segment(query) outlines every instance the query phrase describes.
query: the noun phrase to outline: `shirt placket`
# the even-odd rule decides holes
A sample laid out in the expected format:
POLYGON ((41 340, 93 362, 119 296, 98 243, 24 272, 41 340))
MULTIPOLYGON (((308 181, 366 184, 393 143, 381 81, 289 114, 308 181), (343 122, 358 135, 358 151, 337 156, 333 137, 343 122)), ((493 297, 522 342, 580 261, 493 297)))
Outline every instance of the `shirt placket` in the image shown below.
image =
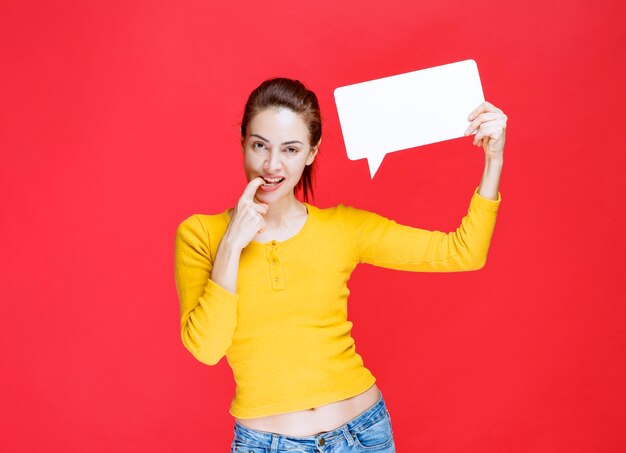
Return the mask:
POLYGON ((270 276, 272 288, 274 290, 281 290, 285 289, 285 281, 284 270, 282 264, 282 260, 281 245, 276 241, 274 240, 266 244, 266 254, 270 269, 270 276))

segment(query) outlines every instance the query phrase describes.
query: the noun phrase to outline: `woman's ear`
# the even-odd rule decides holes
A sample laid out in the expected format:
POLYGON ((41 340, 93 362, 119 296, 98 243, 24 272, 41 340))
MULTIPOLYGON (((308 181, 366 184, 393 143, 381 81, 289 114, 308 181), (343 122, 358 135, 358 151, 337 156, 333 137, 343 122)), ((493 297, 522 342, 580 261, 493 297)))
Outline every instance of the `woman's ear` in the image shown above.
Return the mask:
POLYGON ((317 154, 320 145, 321 145, 322 140, 320 137, 320 139, 315 147, 314 147, 310 150, 308 158, 307 157, 306 165, 308 165, 312 164, 317 154))

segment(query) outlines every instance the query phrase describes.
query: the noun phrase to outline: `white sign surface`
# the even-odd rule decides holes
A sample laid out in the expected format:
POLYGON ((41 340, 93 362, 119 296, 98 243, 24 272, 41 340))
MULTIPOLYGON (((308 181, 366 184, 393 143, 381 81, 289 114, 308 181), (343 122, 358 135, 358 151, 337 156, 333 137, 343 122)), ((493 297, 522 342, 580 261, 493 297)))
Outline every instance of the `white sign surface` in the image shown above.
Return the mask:
POLYGON ((386 154, 406 149, 461 137, 469 124, 468 116, 484 99, 477 66, 473 59, 462 61, 341 87, 334 89, 334 96, 348 157, 352 160, 367 158, 372 179, 380 166, 386 154))

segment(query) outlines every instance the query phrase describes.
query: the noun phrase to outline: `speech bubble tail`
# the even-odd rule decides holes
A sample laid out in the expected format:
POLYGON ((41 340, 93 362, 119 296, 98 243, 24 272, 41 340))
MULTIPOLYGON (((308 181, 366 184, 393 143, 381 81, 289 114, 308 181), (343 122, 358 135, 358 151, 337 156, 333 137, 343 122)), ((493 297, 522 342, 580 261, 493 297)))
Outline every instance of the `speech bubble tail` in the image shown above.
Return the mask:
POLYGON ((376 155, 372 156, 368 156, 367 159, 369 167, 371 179, 372 179, 379 168, 383 160, 385 155, 383 154, 382 156, 376 155))

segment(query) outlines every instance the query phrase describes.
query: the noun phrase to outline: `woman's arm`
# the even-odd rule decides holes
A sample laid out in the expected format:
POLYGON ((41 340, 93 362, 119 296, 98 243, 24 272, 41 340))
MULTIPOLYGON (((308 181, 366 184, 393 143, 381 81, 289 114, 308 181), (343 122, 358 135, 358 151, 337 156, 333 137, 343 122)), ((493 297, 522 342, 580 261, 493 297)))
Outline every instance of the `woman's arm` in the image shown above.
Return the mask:
POLYGON ((236 289, 237 285, 238 271, 242 248, 235 245, 231 239, 225 235, 220 242, 216 254, 211 276, 212 280, 233 294, 237 293, 236 289))
POLYGON ((483 175, 478 190, 479 195, 492 200, 497 200, 500 177, 504 160, 495 158, 491 159, 486 157, 483 175))
POLYGON ((481 196, 476 188, 470 202, 468 213, 461 219, 461 224, 455 231, 447 233, 436 230, 428 230, 401 224, 375 213, 348 206, 339 205, 338 210, 346 226, 346 234, 352 239, 355 262, 366 263, 385 268, 418 272, 448 272, 477 270, 484 267, 496 220, 500 199, 492 200, 481 196))
POLYGON ((257 233, 265 228, 264 216, 268 208, 267 204, 255 202, 254 196, 259 186, 264 183, 263 178, 257 177, 249 182, 239 200, 229 224, 221 240, 217 250, 212 272, 212 279, 232 293, 236 294, 238 271, 241 254, 243 250, 257 233))
POLYGON ((485 165, 481 182, 473 194, 467 215, 462 218, 461 225, 453 232, 431 231, 400 224, 377 214, 350 207, 339 206, 349 234, 353 237, 355 260, 383 267, 401 270, 431 272, 449 272, 481 269, 485 265, 500 203, 499 182, 502 169, 507 116, 492 104, 485 101, 467 116, 470 123, 464 135, 475 135, 473 145, 482 146, 485 153, 485 165))
POLYGON ((253 197, 256 190, 264 181, 259 177, 249 182, 238 202, 237 206, 226 231, 221 238, 214 257, 211 256, 211 238, 198 216, 194 215, 187 218, 177 227, 175 251, 175 278, 180 304, 181 324, 181 338, 184 345, 199 361, 208 365, 214 365, 223 357, 230 346, 237 322, 237 308, 239 297, 236 290, 241 252, 259 230, 265 227, 263 216, 267 211, 267 205, 254 202, 253 197))
POLYGON ((234 263, 234 257, 221 252, 215 257, 215 263, 218 267, 217 273, 221 275, 216 282, 213 277, 214 265, 211 255, 210 238, 198 217, 193 215, 181 222, 176 231, 175 254, 175 279, 180 305, 180 332, 182 341, 187 350, 199 361, 208 365, 215 365, 225 354, 232 341, 232 337, 236 326, 238 295, 221 285, 225 282, 227 287, 232 279, 236 281, 238 261, 234 263))

